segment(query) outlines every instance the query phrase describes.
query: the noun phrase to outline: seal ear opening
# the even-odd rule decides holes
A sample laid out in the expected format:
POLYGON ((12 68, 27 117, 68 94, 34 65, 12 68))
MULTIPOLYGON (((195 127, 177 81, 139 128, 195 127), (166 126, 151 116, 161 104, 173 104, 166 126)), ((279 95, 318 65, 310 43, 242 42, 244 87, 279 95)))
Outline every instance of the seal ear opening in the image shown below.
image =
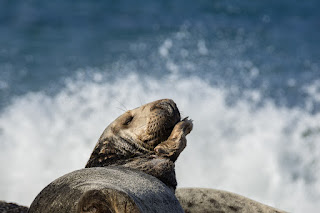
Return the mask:
POLYGON ((128 213, 130 212, 135 213, 139 213, 140 210, 131 197, 121 191, 114 189, 103 189, 101 190, 90 190, 83 194, 80 199, 78 203, 77 210, 78 213, 116 213, 121 212, 128 213))

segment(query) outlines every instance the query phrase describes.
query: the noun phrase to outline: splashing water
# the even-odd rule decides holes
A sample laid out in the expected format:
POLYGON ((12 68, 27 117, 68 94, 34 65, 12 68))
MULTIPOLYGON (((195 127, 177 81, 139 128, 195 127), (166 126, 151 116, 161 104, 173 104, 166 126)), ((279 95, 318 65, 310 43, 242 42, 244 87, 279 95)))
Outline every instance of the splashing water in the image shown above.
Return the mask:
MULTIPOLYGON (((251 99, 242 99, 231 105, 226 103, 229 88, 215 87, 197 77, 186 77, 170 74, 159 80, 153 77, 140 77, 135 73, 116 79, 112 82, 103 82, 96 72, 95 78, 88 80, 79 78, 66 81, 65 87, 52 97, 42 92, 30 93, 16 99, 0 113, 1 164, 0 189, 1 199, 11 200, 28 206, 40 190, 57 177, 74 170, 83 168, 98 138, 106 126, 126 110, 160 98, 173 98, 184 116, 190 116, 194 121, 194 129, 188 137, 188 145, 177 162, 177 174, 179 187, 210 187, 234 192, 282 209, 299 212, 307 211, 312 212, 320 207, 316 202, 320 197, 320 146, 317 142, 320 138, 317 125, 320 118, 320 113, 312 114, 305 110, 277 106, 270 100, 266 100, 262 107, 255 107, 251 99)), ((259 91, 248 91, 247 96, 259 96, 259 91)))

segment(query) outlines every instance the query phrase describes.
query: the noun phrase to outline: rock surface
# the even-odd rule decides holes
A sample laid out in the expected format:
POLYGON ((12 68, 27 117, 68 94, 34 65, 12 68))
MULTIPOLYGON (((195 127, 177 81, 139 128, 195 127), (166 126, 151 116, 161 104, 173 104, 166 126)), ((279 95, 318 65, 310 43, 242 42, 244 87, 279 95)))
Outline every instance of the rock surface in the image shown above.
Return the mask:
MULTIPOLYGON (((61 213, 68 212, 106 212, 163 212, 167 213, 174 212, 198 213, 253 213, 257 212, 262 213, 284 213, 284 211, 265 205, 245 197, 233 193, 220 190, 200 188, 178 188, 174 197, 173 191, 160 181, 152 176, 146 174, 139 171, 121 167, 108 167, 100 168, 92 168, 84 169, 72 172, 57 179, 40 192, 31 205, 29 212, 31 213, 48 212, 53 213, 57 212, 61 213)), ((26 213, 28 208, 17 204, 0 201, 0 213, 26 213)))
POLYGON ((0 201, 0 213, 27 213, 28 209, 27 207, 18 205, 14 203, 8 203, 4 201, 0 201))
MULTIPOLYGON (((236 213, 256 212, 263 213, 284 213, 284 211, 268 206, 236 194, 220 190, 199 188, 178 188, 176 192, 176 196, 179 200, 183 208, 186 213, 201 213, 236 213)), ((121 193, 117 195, 120 191, 115 191, 115 195, 112 195, 113 190, 108 190, 103 193, 99 193, 99 190, 94 190, 85 194, 82 198, 84 207, 85 206, 95 205, 99 203, 99 199, 101 200, 105 199, 105 195, 107 194, 112 196, 118 201, 114 201, 118 206, 127 201, 127 209, 117 209, 121 212, 130 212, 140 211, 132 201, 131 197, 121 193)), ((28 208, 17 204, 0 201, 0 213, 27 213, 28 208)), ((58 207, 57 212, 65 212, 66 209, 58 207)), ((104 209, 101 207, 101 212, 107 212, 111 209, 104 209)), ((65 203, 70 203, 66 197, 65 203)), ((36 210, 32 209, 31 211, 37 212, 36 210)), ((142 199, 140 202, 144 202, 142 199)), ((64 205, 61 202, 60 205, 64 205)))
POLYGON ((31 213, 39 213, 48 212, 52 213, 95 212, 148 212, 163 212, 168 213, 172 212, 177 213, 183 211, 172 190, 156 178, 139 171, 121 167, 97 167, 95 168, 88 168, 75 171, 65 175, 55 180, 40 192, 31 205, 29 211, 31 213))
POLYGON ((224 191, 212 189, 198 188, 178 188, 176 191, 176 196, 178 199, 185 212, 186 213, 284 213, 284 211, 280 210, 274 208, 260 203, 245 197, 232 193, 224 191))

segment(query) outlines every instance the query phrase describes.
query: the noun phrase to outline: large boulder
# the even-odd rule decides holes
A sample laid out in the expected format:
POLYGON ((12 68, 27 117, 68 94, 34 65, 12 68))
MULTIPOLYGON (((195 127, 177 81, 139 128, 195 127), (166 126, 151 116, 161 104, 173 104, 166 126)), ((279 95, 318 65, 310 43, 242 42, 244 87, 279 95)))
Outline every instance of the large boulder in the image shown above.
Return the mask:
POLYGON ((172 190, 156 178, 139 171, 121 167, 97 167, 95 168, 88 168, 75 171, 65 175, 55 180, 42 190, 34 200, 30 206, 29 213, 41 213, 45 212, 56 213, 94 212, 98 213, 117 212, 158 212, 173 213, 184 212, 181 207, 172 190))
POLYGON ((200 188, 178 188, 176 191, 176 196, 180 202, 181 205, 186 213, 285 213, 284 211, 280 210, 274 208, 260 203, 245 197, 233 193, 220 190, 200 188))

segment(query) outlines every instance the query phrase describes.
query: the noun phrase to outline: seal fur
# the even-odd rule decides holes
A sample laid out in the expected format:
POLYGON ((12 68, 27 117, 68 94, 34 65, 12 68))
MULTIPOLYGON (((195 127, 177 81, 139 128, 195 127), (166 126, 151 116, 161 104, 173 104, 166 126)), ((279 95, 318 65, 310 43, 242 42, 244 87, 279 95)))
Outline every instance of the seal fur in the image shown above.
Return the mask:
POLYGON ((162 99, 144 105, 138 108, 128 111, 120 116, 107 127, 102 134, 97 143, 85 168, 96 167, 102 167, 114 165, 127 167, 139 170, 156 177, 172 189, 175 190, 177 184, 174 169, 174 164, 180 154, 186 146, 186 136, 192 129, 192 121, 186 118, 181 121, 179 110, 173 100, 169 99, 162 99))

